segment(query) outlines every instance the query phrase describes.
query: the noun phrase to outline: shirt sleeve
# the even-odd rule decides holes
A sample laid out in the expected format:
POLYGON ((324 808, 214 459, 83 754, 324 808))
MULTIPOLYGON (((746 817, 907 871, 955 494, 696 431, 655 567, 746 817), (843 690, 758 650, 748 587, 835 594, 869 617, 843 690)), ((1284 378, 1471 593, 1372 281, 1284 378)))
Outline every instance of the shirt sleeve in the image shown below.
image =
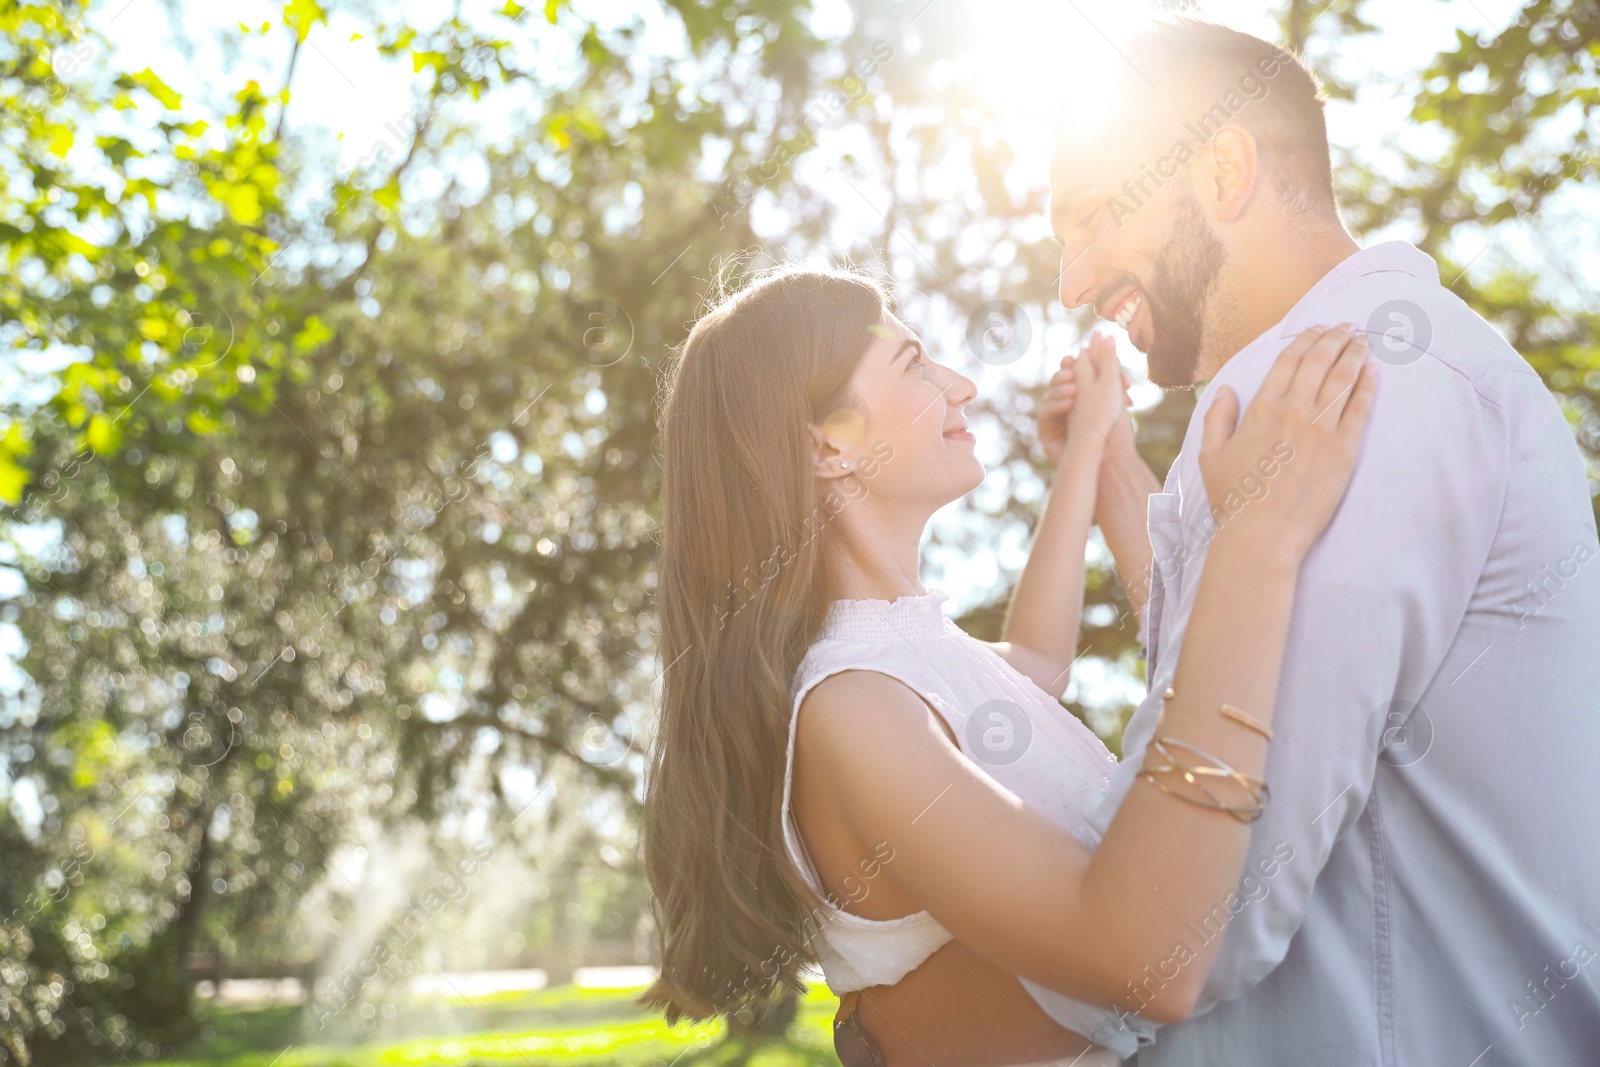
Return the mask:
POLYGON ((1139 1047, 1153 1043, 1158 1026, 1137 1016, 1105 1007, 1097 1007, 1074 999, 1025 978, 1019 978, 1023 986, 1045 1012, 1062 1026, 1110 1050, 1123 1059, 1133 1056, 1139 1047))
MULTIPOLYGON (((1310 905, 1313 888, 1338 838, 1354 826, 1369 799, 1381 753, 1393 763, 1416 758, 1432 737, 1432 722, 1419 706, 1455 638, 1499 527, 1511 452, 1504 410, 1490 386, 1471 380, 1432 357, 1404 365, 1379 364, 1378 389, 1350 489, 1301 569, 1276 703, 1274 729, 1265 775, 1272 797, 1254 828, 1241 882, 1196 929, 1226 924, 1227 930, 1196 1012, 1243 994, 1280 964, 1310 905)), ((1173 674, 1181 638, 1164 634, 1165 649, 1150 694, 1124 732, 1124 758, 1092 820, 1102 832, 1137 775, 1160 712, 1159 694, 1173 674)), ((1196 459, 1181 455, 1185 496, 1204 493, 1196 459)), ((1185 570, 1181 617, 1186 621, 1198 583, 1198 571, 1185 570)), ((1192 552, 1198 568, 1204 547, 1192 552)))

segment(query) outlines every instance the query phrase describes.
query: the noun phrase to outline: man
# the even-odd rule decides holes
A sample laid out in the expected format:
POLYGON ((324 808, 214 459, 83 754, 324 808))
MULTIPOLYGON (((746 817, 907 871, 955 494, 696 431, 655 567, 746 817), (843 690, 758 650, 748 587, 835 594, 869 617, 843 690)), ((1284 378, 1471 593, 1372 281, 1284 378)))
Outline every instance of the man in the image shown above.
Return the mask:
MULTIPOLYGON (((1163 1029, 1137 1053, 1140 1065, 1579 1064, 1600 1055, 1600 851, 1588 826, 1600 806, 1600 555, 1584 469, 1570 430, 1540 379, 1494 330, 1440 284, 1433 260, 1401 241, 1360 249, 1342 227, 1334 200, 1321 92, 1313 75, 1282 48, 1219 26, 1183 19, 1148 31, 1128 47, 1129 83, 1106 94, 1103 136, 1066 139, 1052 166, 1052 223, 1063 248, 1060 299, 1124 325, 1157 384, 1175 389, 1205 382, 1179 457, 1160 488, 1119 426, 1101 474, 1101 527, 1129 583, 1142 620, 1150 694, 1126 727, 1122 764, 1093 823, 1103 828, 1132 784, 1156 728, 1214 526, 1272 489, 1269 469, 1221 501, 1208 500, 1196 460, 1203 419, 1224 384, 1247 406, 1274 358, 1302 328, 1350 322, 1370 332, 1379 365, 1377 397, 1350 490, 1300 576, 1266 776, 1271 793, 1238 891, 1191 925, 1193 939, 1131 979, 1118 1011, 1134 1013, 1200 942, 1225 938, 1191 1018, 1163 1029), (1147 529, 1123 518, 1148 498, 1147 529)), ((986 1027, 1027 1025, 1031 1006, 986 963, 953 944, 896 987, 870 991, 858 1016, 897 1061, 979 1062, 986 1027), (963 1010, 962 989, 981 989, 981 1010, 963 1010)), ((1054 1018, 1126 1054, 1136 1043, 1112 1015, 1024 983, 1054 1018)))

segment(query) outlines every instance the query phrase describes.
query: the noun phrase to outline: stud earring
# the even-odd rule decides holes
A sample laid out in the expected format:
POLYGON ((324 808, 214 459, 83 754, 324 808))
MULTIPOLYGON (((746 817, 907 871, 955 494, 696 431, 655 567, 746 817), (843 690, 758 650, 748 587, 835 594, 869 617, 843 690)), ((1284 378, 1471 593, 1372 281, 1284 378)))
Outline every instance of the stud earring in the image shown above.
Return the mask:
POLYGON ((848 460, 841 460, 841 469, 846 470, 850 470, 850 464, 848 460))

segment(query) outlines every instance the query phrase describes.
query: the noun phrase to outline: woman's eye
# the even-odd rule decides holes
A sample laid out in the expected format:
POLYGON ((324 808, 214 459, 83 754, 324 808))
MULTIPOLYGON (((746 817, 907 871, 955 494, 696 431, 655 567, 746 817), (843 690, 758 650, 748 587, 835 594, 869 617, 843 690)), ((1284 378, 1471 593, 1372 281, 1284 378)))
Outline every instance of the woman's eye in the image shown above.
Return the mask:
POLYGON ((925 364, 921 353, 914 353, 908 362, 908 368, 920 368, 925 364))

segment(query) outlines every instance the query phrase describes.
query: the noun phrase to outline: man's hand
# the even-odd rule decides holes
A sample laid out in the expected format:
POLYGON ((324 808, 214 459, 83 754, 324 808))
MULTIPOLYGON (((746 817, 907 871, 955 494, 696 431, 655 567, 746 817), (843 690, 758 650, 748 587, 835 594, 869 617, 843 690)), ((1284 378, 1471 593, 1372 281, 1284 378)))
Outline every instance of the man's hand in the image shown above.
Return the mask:
POLYGON ((1066 356, 1061 360, 1060 367, 1047 384, 1047 393, 1039 408, 1039 435, 1042 448, 1053 465, 1059 465, 1069 434, 1069 425, 1076 420, 1083 432, 1098 433, 1106 438, 1107 454, 1119 449, 1128 456, 1136 455, 1128 407, 1131 403, 1131 383, 1125 370, 1116 364, 1113 344, 1107 336, 1095 335, 1080 354, 1066 356), (1079 401, 1079 360, 1097 360, 1101 367, 1116 366, 1122 392, 1121 403, 1114 408, 1109 406, 1092 416, 1093 425, 1084 425, 1084 419, 1072 420, 1072 414, 1079 401))
POLYGON ((979 1067, 985 1065, 1029 1063, 1073 1057, 1095 1046, 1077 1033, 1061 1028, 1038 1005, 1014 976, 978 956, 959 942, 951 941, 894 986, 878 986, 863 991, 858 1018, 882 1050, 888 1067, 979 1067))

